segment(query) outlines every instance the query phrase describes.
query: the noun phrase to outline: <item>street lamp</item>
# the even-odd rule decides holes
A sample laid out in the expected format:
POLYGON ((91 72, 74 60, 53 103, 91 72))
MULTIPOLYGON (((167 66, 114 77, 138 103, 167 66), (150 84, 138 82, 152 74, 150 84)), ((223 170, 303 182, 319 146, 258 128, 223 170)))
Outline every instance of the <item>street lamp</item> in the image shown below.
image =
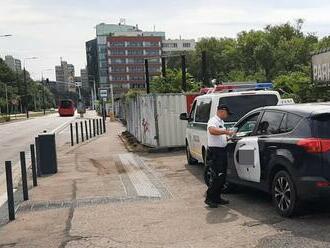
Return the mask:
POLYGON ((5 35, 0 35, 1 39, 3 37, 11 37, 13 35, 9 34, 3 34, 5 35))
POLYGON ((27 87, 26 76, 26 68, 25 70, 26 61, 29 60, 37 59, 37 57, 27 57, 29 58, 24 58, 23 61, 23 75, 24 89, 25 93, 24 94, 24 105, 26 113, 26 117, 29 118, 28 105, 27 87))
POLYGON ((52 69, 45 69, 41 71, 41 80, 43 87, 43 109, 44 115, 46 114, 45 99, 45 85, 43 77, 43 72, 50 71, 54 70, 52 69))

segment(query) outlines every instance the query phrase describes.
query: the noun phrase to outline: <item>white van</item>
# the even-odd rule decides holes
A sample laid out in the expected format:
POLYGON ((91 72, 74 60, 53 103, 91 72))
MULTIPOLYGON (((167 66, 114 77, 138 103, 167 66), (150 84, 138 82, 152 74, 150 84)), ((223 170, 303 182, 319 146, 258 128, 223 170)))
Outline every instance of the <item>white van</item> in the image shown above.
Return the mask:
POLYGON ((210 118, 215 115, 219 104, 226 104, 233 113, 225 122, 225 126, 229 128, 235 124, 239 119, 252 110, 260 107, 277 105, 280 101, 280 94, 276 91, 265 90, 259 91, 252 90, 254 91, 246 91, 222 93, 215 93, 207 94, 196 97, 192 105, 191 112, 189 113, 182 113, 179 119, 188 121, 186 132, 186 151, 188 164, 193 164, 199 162, 205 162, 205 158, 207 149, 207 123, 210 118))

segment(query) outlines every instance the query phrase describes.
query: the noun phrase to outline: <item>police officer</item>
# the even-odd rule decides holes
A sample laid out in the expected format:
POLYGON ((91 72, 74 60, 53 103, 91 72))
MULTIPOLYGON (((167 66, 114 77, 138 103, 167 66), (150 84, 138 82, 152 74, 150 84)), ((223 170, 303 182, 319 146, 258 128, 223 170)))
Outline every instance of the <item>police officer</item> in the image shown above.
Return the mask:
POLYGON ((227 119, 231 113, 229 109, 226 105, 219 105, 217 108, 217 114, 208 121, 207 130, 208 145, 207 162, 210 168, 211 172, 210 182, 206 193, 206 197, 205 204, 212 208, 216 208, 220 204, 228 204, 230 201, 221 198, 221 190, 224 185, 226 177, 227 163, 227 155, 226 151, 227 141, 227 135, 232 135, 235 133, 232 131, 226 130, 223 120, 227 119))

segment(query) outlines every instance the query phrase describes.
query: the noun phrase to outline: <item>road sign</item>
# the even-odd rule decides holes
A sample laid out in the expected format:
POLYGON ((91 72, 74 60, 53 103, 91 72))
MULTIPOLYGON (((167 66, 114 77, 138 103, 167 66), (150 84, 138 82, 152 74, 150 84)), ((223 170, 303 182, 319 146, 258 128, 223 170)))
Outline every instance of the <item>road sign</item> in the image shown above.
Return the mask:
POLYGON ((100 97, 103 98, 107 98, 108 94, 107 90, 105 89, 100 89, 99 94, 100 92, 100 97))
POLYGON ((313 55, 312 59, 313 75, 313 82, 319 84, 324 84, 330 82, 330 52, 325 52, 319 54, 313 55))
POLYGON ((16 99, 12 99, 11 102, 13 105, 18 105, 18 100, 16 99))

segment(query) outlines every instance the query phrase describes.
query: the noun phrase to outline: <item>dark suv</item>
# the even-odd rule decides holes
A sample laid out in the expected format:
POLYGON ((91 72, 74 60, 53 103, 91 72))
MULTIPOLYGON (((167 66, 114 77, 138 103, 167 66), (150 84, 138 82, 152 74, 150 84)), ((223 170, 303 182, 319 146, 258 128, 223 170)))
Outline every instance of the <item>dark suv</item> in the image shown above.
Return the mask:
POLYGON ((253 110, 242 118, 235 126, 238 134, 228 142, 228 161, 227 180, 229 184, 239 184, 253 187, 271 193, 274 205, 281 216, 291 216, 297 208, 297 203, 302 200, 327 196, 330 191, 330 104, 322 103, 315 104, 302 104, 266 107, 253 110))

